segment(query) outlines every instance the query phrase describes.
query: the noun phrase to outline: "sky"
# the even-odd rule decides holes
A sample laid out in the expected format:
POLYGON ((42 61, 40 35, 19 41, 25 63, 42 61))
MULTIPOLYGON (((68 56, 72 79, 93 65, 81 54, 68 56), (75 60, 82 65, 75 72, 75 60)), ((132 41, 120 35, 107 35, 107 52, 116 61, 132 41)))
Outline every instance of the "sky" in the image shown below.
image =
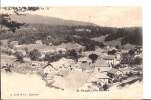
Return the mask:
POLYGON ((140 26, 142 26, 142 8, 138 6, 99 6, 83 7, 79 7, 75 6, 77 7, 49 7, 49 10, 39 10, 33 13, 36 14, 44 16, 48 16, 61 18, 69 20, 75 20, 80 21, 91 22, 98 25, 103 26, 120 27, 140 26))

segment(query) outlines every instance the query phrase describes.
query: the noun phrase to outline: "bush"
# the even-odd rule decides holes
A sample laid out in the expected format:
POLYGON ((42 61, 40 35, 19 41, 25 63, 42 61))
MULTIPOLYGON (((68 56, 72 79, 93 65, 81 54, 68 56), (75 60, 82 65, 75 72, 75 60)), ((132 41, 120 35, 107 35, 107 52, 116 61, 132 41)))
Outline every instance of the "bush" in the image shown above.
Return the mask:
POLYGON ((32 50, 29 54, 29 55, 32 61, 33 60, 39 60, 39 58, 41 55, 41 53, 36 49, 32 50))

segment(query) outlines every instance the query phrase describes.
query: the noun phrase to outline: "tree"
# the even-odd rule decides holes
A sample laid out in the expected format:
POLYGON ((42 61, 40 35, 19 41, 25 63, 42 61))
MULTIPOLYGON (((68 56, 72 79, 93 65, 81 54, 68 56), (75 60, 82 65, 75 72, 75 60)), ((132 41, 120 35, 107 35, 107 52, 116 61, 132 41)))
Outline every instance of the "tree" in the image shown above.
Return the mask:
POLYGON ((138 65, 142 64, 142 58, 138 57, 136 57, 133 62, 133 64, 137 64, 138 65))
POLYGON ((69 56, 77 61, 78 61, 79 56, 75 49, 71 49, 73 50, 70 50, 67 52, 69 56))
POLYGON ((3 7, 3 9, 10 11, 8 10, 12 10, 15 14, 20 15, 22 15, 21 12, 31 11, 35 11, 40 9, 44 9, 43 8, 37 7, 3 7))
POLYGON ((15 32, 17 30, 15 29, 19 29, 23 24, 24 26, 24 23, 19 23, 11 20, 10 16, 7 14, 2 14, 1 17, 1 21, 3 26, 7 27, 10 31, 15 32))
MULTIPOLYGON (((15 21, 11 20, 11 18, 9 14, 2 14, 0 19, 1 21, 3 26, 7 27, 10 31, 15 32, 16 30, 17 29, 18 29, 25 24, 23 23, 19 23, 15 21)), ((4 9, 8 11, 11 10, 12 11, 17 15, 23 15, 20 13, 27 11, 35 11, 40 9, 44 9, 43 8, 37 7, 2 7, 2 9, 4 9)))
POLYGON ((103 90, 106 91, 108 90, 109 86, 108 84, 104 84, 103 86, 103 90))
POLYGON ((53 59, 53 57, 54 55, 50 53, 47 53, 45 56, 44 60, 46 61, 50 61, 50 63, 53 59))
POLYGON ((135 54, 135 50, 131 49, 132 50, 129 50, 128 54, 133 55, 135 54))
POLYGON ((94 63, 98 57, 98 55, 94 54, 90 54, 89 57, 92 61, 92 63, 94 63))
POLYGON ((108 52, 109 55, 113 55, 117 52, 114 48, 113 50, 109 51, 108 52))
POLYGON ((123 53, 121 59, 120 64, 131 64, 133 60, 134 57, 131 55, 127 53, 123 53))
POLYGON ((95 45, 93 44, 86 44, 85 49, 85 51, 94 51, 95 49, 95 45))
POLYGON ((103 42, 100 42, 99 44, 99 48, 100 47, 102 48, 106 46, 105 45, 103 42))
POLYGON ((17 59, 17 61, 23 62, 23 59, 24 55, 20 52, 16 52, 15 55, 17 59))
POLYGON ((29 55, 32 60, 38 60, 41 55, 41 53, 36 49, 35 49, 31 51, 29 55))

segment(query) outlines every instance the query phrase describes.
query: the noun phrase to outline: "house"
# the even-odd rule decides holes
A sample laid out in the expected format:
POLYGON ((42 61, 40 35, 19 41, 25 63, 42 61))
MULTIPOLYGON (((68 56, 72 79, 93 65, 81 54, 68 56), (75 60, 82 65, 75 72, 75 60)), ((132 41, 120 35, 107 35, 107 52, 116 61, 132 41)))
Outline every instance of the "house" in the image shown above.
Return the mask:
POLYGON ((89 70, 90 70, 95 67, 94 66, 92 63, 92 60, 87 57, 83 57, 78 59, 78 64, 77 62, 78 67, 82 69, 82 71, 86 71, 89 72, 89 70))
POLYGON ((106 70, 106 67, 110 67, 107 61, 105 60, 101 60, 100 59, 96 60, 96 62, 94 63, 95 69, 95 71, 99 72, 104 71, 104 67, 106 70))
POLYGON ((15 54, 16 53, 19 53, 24 57, 27 55, 25 50, 16 50, 15 54))
POLYGON ((139 54, 143 52, 142 46, 139 46, 135 47, 136 52, 139 54))
POLYGON ((90 82, 96 82, 102 84, 100 85, 109 84, 111 80, 111 78, 110 77, 105 74, 107 73, 98 73, 100 72, 96 73, 87 81, 90 82))
POLYGON ((53 62, 50 64, 56 68, 60 69, 64 69, 65 67, 65 69, 71 67, 69 66, 73 66, 75 63, 75 61, 71 59, 67 59, 63 57, 64 58, 62 58, 59 60, 55 62, 53 62))
POLYGON ((139 52, 135 53, 134 58, 138 57, 142 58, 143 56, 143 54, 141 53, 137 53, 139 52))
POLYGON ((110 48, 109 44, 108 46, 107 44, 104 48, 105 52, 108 52, 110 48))
POLYGON ((92 32, 91 31, 90 29, 82 28, 79 28, 75 29, 75 31, 80 32, 84 31, 88 32, 92 32))
POLYGON ((39 45, 43 45, 42 41, 41 40, 37 40, 36 39, 35 44, 39 45))
POLYGON ((95 67, 91 65, 93 64, 86 63, 82 63, 80 64, 79 64, 82 69, 82 71, 90 72, 92 69, 93 68, 95 67))
MULTIPOLYGON (((46 66, 46 63, 41 61, 42 62, 38 61, 30 61, 31 68, 34 69, 40 69, 44 66, 46 66)), ((29 57, 28 59, 30 60, 29 57)))
POLYGON ((56 48, 56 52, 61 54, 65 54, 67 52, 66 48, 58 48, 60 47, 56 48))
POLYGON ((74 68, 75 71, 82 72, 82 69, 80 68, 74 68))
POLYGON ((101 74, 103 73, 99 74, 99 78, 98 78, 101 83, 103 84, 101 85, 108 84, 111 82, 111 78, 105 74, 101 74))
POLYGON ((51 42, 47 45, 52 46, 53 46, 53 42, 52 44, 51 42))
POLYGON ((103 56, 103 60, 106 60, 110 67, 113 67, 111 66, 116 64, 116 60, 114 55, 105 55, 107 56, 103 56))
POLYGON ((121 53, 119 52, 117 52, 115 56, 115 59, 119 61, 121 60, 121 53))
POLYGON ((107 71, 107 75, 111 78, 114 78, 119 77, 124 75, 124 73, 120 70, 113 68, 111 70, 107 71))
POLYGON ((133 69, 129 67, 124 67, 126 68, 120 68, 119 70, 123 72, 124 75, 131 73, 133 69))
POLYGON ((107 61, 106 60, 102 60, 98 59, 99 60, 96 60, 94 64, 96 68, 97 67, 109 67, 109 65, 107 61))
POLYGON ((31 59, 27 57, 25 57, 24 56, 23 61, 27 63, 31 62, 31 59))
POLYGON ((91 64, 92 62, 92 60, 87 57, 82 57, 78 59, 78 62, 82 63, 86 63, 91 64))

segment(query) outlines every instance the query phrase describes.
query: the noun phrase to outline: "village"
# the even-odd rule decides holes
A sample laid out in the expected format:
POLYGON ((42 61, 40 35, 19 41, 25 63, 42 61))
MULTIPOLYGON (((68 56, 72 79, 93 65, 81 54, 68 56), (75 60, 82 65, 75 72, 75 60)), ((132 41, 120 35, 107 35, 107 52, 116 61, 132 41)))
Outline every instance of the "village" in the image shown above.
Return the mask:
POLYGON ((16 41, 1 40, 1 70, 8 73, 15 72, 23 74, 36 74, 40 75, 45 82, 47 87, 54 88, 61 90, 71 89, 71 90, 84 92, 89 91, 107 91, 113 86, 122 87, 133 83, 137 81, 142 81, 143 74, 142 71, 143 67, 142 62, 142 46, 136 46, 132 49, 128 49, 120 48, 108 45, 102 48, 98 47, 95 47, 95 50, 85 50, 86 47, 79 44, 75 42, 63 43, 59 45, 54 45, 50 42, 48 45, 44 44, 41 40, 37 40, 32 44, 20 44, 16 41))

